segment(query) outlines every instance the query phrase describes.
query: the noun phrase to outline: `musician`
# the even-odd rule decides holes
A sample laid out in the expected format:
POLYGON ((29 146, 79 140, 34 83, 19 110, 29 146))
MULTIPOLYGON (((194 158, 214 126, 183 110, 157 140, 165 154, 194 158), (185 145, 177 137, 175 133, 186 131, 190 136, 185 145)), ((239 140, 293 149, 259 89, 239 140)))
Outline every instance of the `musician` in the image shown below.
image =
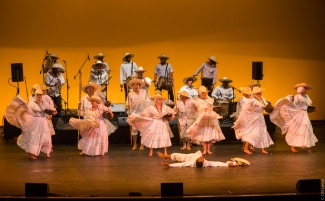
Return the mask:
MULTIPOLYGON (((157 80, 158 78, 158 83, 161 78, 161 77, 165 77, 167 79, 171 79, 173 85, 174 81, 173 80, 173 72, 174 72, 171 64, 166 62, 168 61, 166 60, 171 59, 164 54, 161 55, 156 58, 160 59, 160 63, 159 63, 155 66, 154 73, 154 82, 157 83, 156 88, 156 89, 160 90, 164 90, 162 88, 158 88, 158 85, 157 80)), ((173 87, 174 86, 170 86, 167 91, 168 91, 168 95, 170 100, 174 101, 173 87)))
POLYGON ((88 83, 92 83, 93 82, 98 85, 107 85, 108 79, 108 75, 106 71, 105 70, 106 66, 105 65, 102 61, 98 60, 99 61, 96 61, 94 66, 93 67, 91 72, 90 75, 88 83))
POLYGON ((214 98, 214 105, 218 104, 218 100, 220 102, 224 101, 227 102, 228 106, 228 114, 226 118, 227 119, 224 119, 223 123, 225 123, 229 120, 229 116, 233 113, 233 103, 232 101, 235 97, 234 91, 232 87, 229 86, 229 82, 230 83, 233 81, 225 77, 221 79, 218 80, 223 83, 222 84, 222 85, 215 88, 212 93, 212 97, 214 98))
POLYGON ((197 70, 193 75, 193 76, 197 76, 200 72, 202 72, 201 81, 201 85, 205 86, 208 90, 208 94, 210 97, 213 89, 213 85, 216 83, 217 71, 218 70, 216 64, 218 64, 217 60, 216 62, 216 57, 217 56, 213 55, 209 58, 208 57, 208 61, 203 63, 197 70))
POLYGON ((130 60, 134 57, 134 54, 129 53, 125 53, 124 57, 122 59, 123 62, 120 67, 120 84, 121 90, 124 86, 125 98, 126 100, 128 93, 127 80, 130 76, 134 76, 136 75, 135 71, 138 70, 138 67, 136 63, 130 60))
POLYGON ((137 75, 136 74, 136 78, 142 80, 144 82, 144 86, 143 89, 145 89, 147 93, 148 98, 150 98, 149 89, 150 86, 152 81, 149 77, 145 77, 144 74, 144 73, 146 70, 145 71, 141 65, 138 69, 138 70, 135 71, 137 75))
POLYGON ((59 66, 60 68, 59 67, 59 72, 64 73, 65 71, 65 70, 62 64, 61 63, 57 61, 57 60, 61 59, 56 55, 57 54, 53 52, 53 53, 47 56, 46 56, 45 60, 46 58, 46 64, 44 68, 43 73, 47 73, 47 72, 52 70, 52 65, 55 64, 59 66))
POLYGON ((98 55, 96 55, 93 57, 96 61, 96 63, 95 61, 92 65, 91 73, 92 72, 96 71, 97 60, 98 61, 101 61, 104 66, 103 70, 108 74, 109 74, 109 70, 110 70, 108 65, 107 62, 104 61, 104 57, 107 56, 102 53, 98 53, 98 55))
POLYGON ((186 77, 183 79, 183 83, 186 84, 186 85, 180 88, 180 92, 185 91, 187 92, 189 97, 192 98, 197 99, 198 95, 198 92, 197 91, 192 84, 197 81, 197 78, 192 76, 188 76, 190 77, 186 77))
POLYGON ((54 103, 57 107, 57 116, 61 117, 62 106, 61 101, 61 86, 64 85, 65 81, 62 74, 59 70, 62 70, 61 66, 59 64, 55 63, 54 63, 51 68, 52 68, 52 71, 48 71, 46 74, 45 79, 45 84, 50 87, 48 90, 48 94, 52 99, 54 103))

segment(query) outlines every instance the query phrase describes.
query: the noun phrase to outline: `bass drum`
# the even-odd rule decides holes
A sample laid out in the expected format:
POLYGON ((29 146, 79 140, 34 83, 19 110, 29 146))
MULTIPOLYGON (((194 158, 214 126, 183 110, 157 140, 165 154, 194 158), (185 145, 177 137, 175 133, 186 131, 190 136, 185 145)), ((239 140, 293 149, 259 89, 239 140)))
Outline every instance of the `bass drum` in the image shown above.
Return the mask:
POLYGON ((157 89, 162 90, 163 90, 163 89, 168 91, 171 90, 172 90, 173 82, 172 84, 172 79, 168 78, 170 77, 165 77, 161 76, 158 81, 157 85, 157 89))

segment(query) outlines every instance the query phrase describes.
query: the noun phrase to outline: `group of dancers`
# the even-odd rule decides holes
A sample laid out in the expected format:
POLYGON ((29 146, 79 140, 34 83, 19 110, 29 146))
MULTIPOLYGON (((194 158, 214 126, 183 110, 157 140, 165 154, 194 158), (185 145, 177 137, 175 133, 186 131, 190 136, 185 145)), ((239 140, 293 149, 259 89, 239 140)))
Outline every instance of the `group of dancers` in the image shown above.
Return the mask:
MULTIPOLYGON (((153 149, 164 148, 164 153, 157 154, 163 158, 170 158, 167 152, 167 148, 172 146, 170 138, 174 136, 168 124, 177 115, 182 150, 191 150, 191 143, 199 143, 203 145, 203 154, 212 154, 210 145, 225 139, 220 126, 220 119, 229 118, 229 115, 221 116, 219 102, 234 100, 235 96, 233 87, 228 86, 233 81, 225 77, 219 80, 223 84, 213 89, 213 85, 216 83, 217 67, 216 56, 211 56, 194 74, 183 79, 184 86, 178 91, 177 101, 174 102, 173 91, 173 70, 171 65, 166 62, 169 58, 165 55, 158 56, 161 62, 156 65, 154 81, 144 75, 145 70, 131 61, 133 54, 126 53, 123 58, 123 63, 120 69, 120 87, 125 89, 126 107, 128 115, 127 121, 131 127, 131 133, 133 144, 132 150, 137 150, 137 136, 141 136, 140 150, 144 150, 144 146, 149 148, 149 156, 153 156, 153 149), (202 71, 201 86, 194 88, 193 83, 197 81, 196 75, 202 71), (155 82, 156 90, 154 95, 149 95, 149 89, 151 82, 155 82), (169 98, 162 97, 161 90, 168 90, 169 98)), ((28 153, 28 158, 35 159, 43 151, 49 159, 52 150, 51 135, 55 134, 51 120, 53 114, 57 116, 59 103, 57 98, 60 94, 60 88, 64 82, 63 76, 64 68, 58 62, 54 62, 51 67, 47 69, 45 84, 36 84, 31 88, 32 95, 26 103, 19 94, 9 103, 5 115, 7 121, 13 125, 22 129, 22 134, 18 137, 17 144, 28 153)), ((93 156, 104 155, 108 150, 108 136, 116 130, 115 126, 109 121, 114 115, 107 100, 105 86, 110 78, 108 64, 102 60, 106 56, 99 52, 92 67, 89 83, 81 87, 86 94, 81 98, 78 108, 78 116, 83 118, 70 118, 69 123, 80 131, 81 138, 77 144, 81 154, 93 156)), ((279 127, 286 136, 286 140, 292 151, 297 152, 296 147, 306 148, 311 153, 310 147, 315 146, 317 139, 313 132, 312 126, 307 112, 313 112, 318 109, 311 106, 312 102, 306 92, 312 88, 307 84, 301 83, 294 86, 297 91, 296 95, 289 95, 279 100, 269 112, 271 121, 279 127)), ((235 130, 236 138, 244 142, 243 151, 248 154, 253 154, 254 148, 261 148, 263 154, 269 154, 265 149, 274 143, 267 131, 263 111, 271 106, 262 94, 264 90, 258 83, 241 88, 243 96, 238 98, 234 124, 232 128, 235 130)), ((164 161, 163 165, 168 165, 164 161)))

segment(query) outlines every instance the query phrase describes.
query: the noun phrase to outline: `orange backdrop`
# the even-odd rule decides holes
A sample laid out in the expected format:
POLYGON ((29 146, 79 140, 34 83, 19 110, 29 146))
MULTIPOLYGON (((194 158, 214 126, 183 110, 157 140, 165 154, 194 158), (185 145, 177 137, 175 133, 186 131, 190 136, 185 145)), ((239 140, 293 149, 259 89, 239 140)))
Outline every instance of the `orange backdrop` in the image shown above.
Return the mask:
MULTIPOLYGON (((274 104, 278 99, 295 92, 293 85, 300 82, 306 82, 314 87, 309 93, 314 105, 318 107, 319 111, 310 115, 312 120, 324 120, 325 108, 322 97, 324 90, 325 44, 323 27, 325 23, 325 1, 321 0, 306 1, 302 0, 291 1, 269 0, 234 0, 230 1, 214 0, 167 0, 163 1, 141 0, 126 0, 122 1, 104 0, 82 0, 76 1, 54 0, 3 0, 0 9, 0 64, 1 68, 0 79, 1 92, 0 115, 3 115, 7 105, 16 94, 16 89, 8 84, 11 74, 11 63, 21 62, 27 82, 27 89, 30 96, 30 86, 36 83, 42 83, 41 66, 45 51, 54 52, 63 60, 67 61, 68 76, 63 76, 69 80, 69 109, 76 109, 78 102, 78 78, 73 79, 89 53, 91 61, 87 61, 82 70, 82 83, 88 82, 91 65, 94 61, 93 56, 101 52, 108 56, 104 58, 112 71, 112 80, 110 81, 108 99, 115 103, 124 103, 124 96, 119 87, 119 70, 123 55, 127 52, 135 54, 134 61, 148 71, 144 74, 153 79, 154 66, 159 62, 157 56, 163 54, 168 55, 175 72, 175 91, 183 86, 182 79, 193 74, 197 68, 213 54, 217 56, 218 64, 218 79, 226 76, 234 81, 232 86, 239 87, 252 83, 252 61, 264 61, 264 78, 261 82, 266 89, 264 96, 274 104)), ((20 82, 20 95, 27 100, 27 96, 24 82, 20 82)), ((67 100, 66 86, 62 87, 62 99, 67 100)), ((152 94, 155 88, 151 86, 152 94)), ((193 85, 198 86, 199 81, 193 85)))

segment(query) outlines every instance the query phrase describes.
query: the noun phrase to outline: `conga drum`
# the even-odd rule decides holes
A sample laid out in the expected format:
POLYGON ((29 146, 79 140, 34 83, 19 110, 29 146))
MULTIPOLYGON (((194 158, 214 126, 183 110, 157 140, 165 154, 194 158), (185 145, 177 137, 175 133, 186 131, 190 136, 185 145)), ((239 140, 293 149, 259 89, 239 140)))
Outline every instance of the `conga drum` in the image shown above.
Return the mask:
POLYGON ((224 118, 221 119, 226 119, 228 115, 229 107, 229 103, 228 101, 224 101, 220 100, 222 101, 217 101, 216 104, 216 106, 221 107, 221 111, 218 113, 217 111, 217 113, 224 118))

